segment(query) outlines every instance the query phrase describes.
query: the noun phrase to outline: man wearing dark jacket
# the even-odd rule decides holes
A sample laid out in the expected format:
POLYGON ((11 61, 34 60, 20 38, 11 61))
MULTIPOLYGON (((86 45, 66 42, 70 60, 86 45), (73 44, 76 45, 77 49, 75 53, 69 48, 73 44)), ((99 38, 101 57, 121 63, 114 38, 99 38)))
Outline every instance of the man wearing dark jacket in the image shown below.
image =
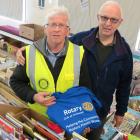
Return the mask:
MULTIPOLYGON (((88 31, 78 33, 69 39, 73 42, 73 43, 84 46, 85 52, 85 57, 87 60, 89 72, 91 77, 92 89, 97 97, 101 102, 103 106, 100 112, 98 112, 99 116, 104 120, 109 112, 110 111, 110 107, 112 103, 113 98, 113 94, 115 93, 116 101, 116 110, 113 122, 116 127, 122 123, 124 114, 127 110, 128 103, 130 91, 130 85, 132 77, 133 62, 132 58, 132 54, 128 44, 123 37, 122 37, 117 29, 120 25, 122 21, 122 16, 121 9, 118 3, 113 1, 108 1, 103 4, 99 10, 97 17, 99 26, 88 31)), ((91 140, 96 139, 94 135, 97 132, 93 131, 93 135, 91 132, 88 138, 91 140)))
POLYGON ((110 109, 113 100, 113 96, 115 93, 116 101, 116 110, 113 122, 114 126, 118 127, 122 123, 124 115, 127 110, 128 103, 130 91, 130 85, 132 77, 133 62, 132 58, 132 54, 128 44, 123 37, 122 37, 117 29, 123 21, 122 17, 122 13, 120 5, 114 1, 106 1, 100 8, 97 15, 98 21, 98 27, 90 29, 92 30, 77 33, 69 39, 74 43, 79 45, 83 45, 85 50, 84 59, 83 63, 87 62, 89 72, 91 81, 91 89, 99 100, 100 100, 103 106, 101 110, 97 112, 102 121, 102 126, 98 129, 93 130, 88 136, 88 140, 98 140, 102 131, 103 126, 110 109))

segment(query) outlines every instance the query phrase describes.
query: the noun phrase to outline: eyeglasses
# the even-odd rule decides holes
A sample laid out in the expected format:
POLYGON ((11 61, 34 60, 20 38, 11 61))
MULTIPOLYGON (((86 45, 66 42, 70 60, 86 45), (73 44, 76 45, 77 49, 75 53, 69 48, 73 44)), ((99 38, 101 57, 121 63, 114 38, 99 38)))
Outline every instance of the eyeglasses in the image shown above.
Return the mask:
POLYGON ((106 16, 98 15, 100 18, 102 22, 107 22, 109 19, 112 24, 116 24, 121 21, 121 19, 111 18, 106 16))
POLYGON ((58 27, 60 29, 64 29, 69 27, 69 26, 62 24, 50 23, 52 24, 46 24, 47 26, 54 29, 58 27))

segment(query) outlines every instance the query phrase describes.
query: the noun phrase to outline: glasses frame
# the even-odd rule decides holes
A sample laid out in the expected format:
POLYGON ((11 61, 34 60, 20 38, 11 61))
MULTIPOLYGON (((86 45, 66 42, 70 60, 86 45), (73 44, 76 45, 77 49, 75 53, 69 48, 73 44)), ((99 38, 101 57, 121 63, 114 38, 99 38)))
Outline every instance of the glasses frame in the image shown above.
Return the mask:
POLYGON ((70 28, 69 27, 68 25, 60 24, 53 23, 49 24, 50 23, 46 24, 46 26, 51 27, 49 28, 56 29, 58 27, 60 29, 70 28))
POLYGON ((122 19, 118 19, 120 18, 116 19, 118 18, 109 17, 102 15, 98 15, 98 16, 101 20, 101 21, 106 23, 108 20, 113 24, 115 24, 119 23, 122 19))

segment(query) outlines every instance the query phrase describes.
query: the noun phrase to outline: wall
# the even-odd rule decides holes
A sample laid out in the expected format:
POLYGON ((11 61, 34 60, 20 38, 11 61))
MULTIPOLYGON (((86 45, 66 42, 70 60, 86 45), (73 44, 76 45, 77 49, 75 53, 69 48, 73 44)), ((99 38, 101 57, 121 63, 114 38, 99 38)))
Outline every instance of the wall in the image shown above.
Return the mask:
POLYGON ((44 8, 40 8, 38 5, 38 0, 27 0, 26 7, 26 23, 34 23, 42 25, 44 24, 45 14, 46 16, 46 10, 51 7, 55 5, 58 5, 58 0, 45 0, 45 6, 44 8))
MULTIPOLYGON (((89 4, 89 10, 82 12, 81 3, 82 0, 59 0, 59 5, 64 5, 69 9, 71 16, 71 31, 74 33, 88 29, 94 26, 97 26, 97 12, 102 3, 106 1, 107 0, 88 0, 89 4)), ((121 5, 123 10, 124 16, 124 21, 120 27, 119 29, 122 34, 126 39, 130 45, 132 49, 134 48, 138 31, 138 30, 140 27, 140 17, 139 10, 140 0, 115 0, 118 1, 121 5)))
POLYGON ((8 25, 17 26, 18 28, 19 24, 26 23, 34 23, 38 24, 43 25, 46 12, 46 10, 52 6, 57 5, 58 5, 58 0, 45 0, 45 6, 44 8, 40 8, 38 5, 38 0, 26 0, 25 7, 26 7, 25 10, 25 21, 19 21, 8 18, 6 18, 0 17, 0 25, 8 25))
POLYGON ((76 33, 76 32, 88 29, 91 27, 90 22, 91 18, 90 17, 89 5, 84 7, 84 5, 81 5, 80 1, 82 0, 59 0, 59 4, 58 2, 59 5, 63 5, 67 7, 69 9, 70 13, 70 21, 71 31, 72 33, 76 33))

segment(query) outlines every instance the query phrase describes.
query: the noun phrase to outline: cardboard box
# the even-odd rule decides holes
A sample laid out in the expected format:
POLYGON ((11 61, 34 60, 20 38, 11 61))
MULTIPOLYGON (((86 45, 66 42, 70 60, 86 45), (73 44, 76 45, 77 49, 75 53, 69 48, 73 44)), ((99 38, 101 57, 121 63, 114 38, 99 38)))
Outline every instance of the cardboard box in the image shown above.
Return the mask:
POLYGON ((20 120, 21 115, 24 114, 28 116, 29 118, 33 118, 38 121, 40 121, 44 123, 46 123, 48 119, 44 116, 38 113, 27 107, 16 107, 9 105, 4 104, 0 104, 0 115, 4 115, 9 112, 9 113, 13 113, 13 116, 18 119, 20 120))
MULTIPOLYGON (((40 115, 37 113, 27 108, 14 107, 10 105, 0 104, 0 111, 1 109, 0 115, 4 117, 5 117, 7 113, 10 113, 13 117, 14 118, 20 121, 17 123, 20 124, 24 123, 21 118, 23 114, 27 116, 28 118, 32 118, 36 119, 37 117, 41 119, 42 119, 40 115)), ((8 134, 6 130, 6 128, 8 129, 8 127, 7 127, 8 125, 6 126, 6 124, 3 120, 3 124, 1 122, 0 131, 1 132, 0 135, 2 138, 3 139, 5 139, 5 135, 8 136, 8 134), (1 126, 5 126, 3 127, 1 126), (5 129, 3 128, 5 127, 5 129)), ((21 140, 23 139, 18 137, 20 136, 17 136, 16 130, 19 130, 19 127, 18 129, 14 129, 13 136, 12 134, 12 139, 9 138, 8 140, 10 139, 11 140, 13 139, 18 140, 16 139, 21 140)), ((29 133, 33 133, 32 129, 28 129, 29 133)), ((22 126, 22 131, 21 136, 23 133, 23 128, 22 126)), ((10 125, 12 129, 12 127, 14 125, 10 125)), ((25 133, 25 129, 24 127, 24 131, 25 133)), ((13 118, 12 120, 14 120, 13 118)), ((40 119, 39 121, 41 121, 40 119)))
POLYGON ((13 112, 15 114, 21 111, 24 111, 25 109, 26 108, 16 107, 9 105, 4 104, 0 104, 0 108, 1 112, 0 110, 0 115, 4 115, 8 112, 13 112))
POLYGON ((44 35, 44 30, 42 26, 35 24, 21 24, 19 30, 19 35, 31 40, 35 41, 43 37, 44 35))
MULTIPOLYGON (((33 137, 37 135, 34 134, 39 134, 45 138, 43 139, 49 138, 51 140, 63 140, 58 134, 54 133, 54 130, 52 133, 52 129, 50 132, 50 130, 47 126, 48 121, 49 122, 53 122, 51 121, 44 116, 36 112, 29 108, 14 107, 10 105, 0 104, 0 115, 4 116, 8 113, 9 113, 13 116, 10 117, 13 118, 17 119, 19 122, 19 124, 22 124, 24 128, 24 133, 28 134, 33 137), (39 124, 42 124, 43 128, 39 127, 39 124), (34 123, 30 120, 35 120, 35 122, 34 123), (46 125, 47 129, 44 128, 46 125), (46 134, 47 135, 42 135, 42 134, 46 134), (46 133, 44 132, 45 130, 46 132, 46 133), (22 117, 25 116, 24 118, 22 117), (26 128, 25 126, 26 123, 26 128), (37 129, 38 128, 40 129, 37 129)), ((11 119, 13 120, 15 119, 11 119)))

